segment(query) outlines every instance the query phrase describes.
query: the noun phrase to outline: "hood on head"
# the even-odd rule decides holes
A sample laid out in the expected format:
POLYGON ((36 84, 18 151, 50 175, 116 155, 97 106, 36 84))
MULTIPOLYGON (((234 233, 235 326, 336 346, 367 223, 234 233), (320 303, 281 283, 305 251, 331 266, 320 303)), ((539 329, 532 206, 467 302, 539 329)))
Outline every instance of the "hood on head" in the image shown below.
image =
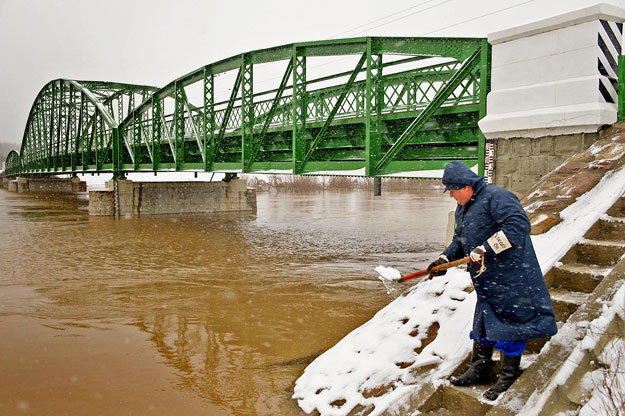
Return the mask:
POLYGON ((474 191, 483 180, 484 182, 484 178, 476 174, 465 164, 459 161, 455 161, 447 164, 445 167, 442 181, 445 186, 444 192, 449 191, 447 190, 461 189, 468 185, 472 187, 474 191))

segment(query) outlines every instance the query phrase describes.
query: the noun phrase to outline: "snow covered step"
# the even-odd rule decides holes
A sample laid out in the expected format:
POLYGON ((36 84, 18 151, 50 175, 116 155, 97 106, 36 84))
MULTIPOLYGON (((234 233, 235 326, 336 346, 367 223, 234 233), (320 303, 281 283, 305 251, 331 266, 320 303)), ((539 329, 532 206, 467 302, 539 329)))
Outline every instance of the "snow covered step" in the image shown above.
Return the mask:
POLYGON ((549 290, 551 297, 553 306, 557 321, 564 322, 571 316, 588 297, 590 293, 576 292, 561 288, 553 288, 549 290))
POLYGON ((623 241, 625 238, 625 218, 605 216, 597 221, 589 230, 584 237, 588 239, 595 240, 623 241))
POLYGON ((617 241, 583 240, 572 247, 560 261, 566 264, 574 263, 587 264, 601 266, 614 266, 625 252, 625 242, 617 241))
POLYGON ((544 277, 547 282, 551 292, 554 288, 564 288, 576 292, 583 292, 588 293, 592 292, 597 285, 611 270, 611 268, 580 264, 570 264, 566 265, 561 265, 553 267, 544 277))

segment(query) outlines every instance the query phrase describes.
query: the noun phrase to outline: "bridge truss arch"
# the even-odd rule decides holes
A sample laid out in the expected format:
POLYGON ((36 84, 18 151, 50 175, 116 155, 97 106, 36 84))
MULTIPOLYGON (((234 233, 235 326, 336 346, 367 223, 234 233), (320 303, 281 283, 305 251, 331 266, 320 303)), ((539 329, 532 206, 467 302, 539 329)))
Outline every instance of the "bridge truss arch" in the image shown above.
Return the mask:
POLYGON ((134 108, 136 101, 146 99, 157 87, 98 81, 78 81, 66 79, 57 79, 46 84, 38 94, 31 108, 24 132, 20 153, 22 173, 68 173, 113 170, 112 146, 119 122, 134 108))
POLYGON ((476 121, 485 116, 486 98, 490 84, 490 46, 485 38, 400 38, 364 37, 338 40, 297 43, 243 53, 206 65, 175 80, 160 89, 122 84, 56 80, 46 85, 35 101, 25 131, 21 154, 22 173, 112 171, 117 178, 130 171, 169 171, 274 172, 300 174, 331 174, 339 171, 368 176, 411 176, 410 172, 438 170, 451 160, 461 160, 483 172, 484 140, 476 121))
POLYGON ((5 176, 14 176, 18 174, 22 171, 21 160, 18 152, 11 150, 7 156, 5 167, 5 176))

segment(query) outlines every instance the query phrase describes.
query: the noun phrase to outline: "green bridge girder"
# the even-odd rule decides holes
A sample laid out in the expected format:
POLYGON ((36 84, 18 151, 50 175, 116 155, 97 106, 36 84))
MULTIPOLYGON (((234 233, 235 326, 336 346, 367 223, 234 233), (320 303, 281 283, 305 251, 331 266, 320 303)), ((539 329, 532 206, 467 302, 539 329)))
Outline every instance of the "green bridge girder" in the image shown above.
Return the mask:
POLYGON ((349 39, 298 43, 243 53, 202 67, 160 88, 107 82, 55 80, 44 86, 33 105, 26 126, 20 153, 12 152, 7 159, 6 176, 90 172, 112 172, 115 178, 134 171, 168 171, 275 172, 299 174, 330 174, 337 171, 348 171, 367 176, 401 175, 416 171, 442 169, 449 161, 460 160, 484 173, 484 138, 476 122, 485 115, 487 94, 490 86, 490 46, 485 38, 409 38, 364 37, 349 39), (351 66, 314 78, 307 75, 319 58, 337 67, 337 58, 352 61, 351 66), (268 67, 276 82, 273 87, 258 89, 263 82, 254 82, 254 74, 268 67), (219 93, 230 97, 219 100, 219 93))

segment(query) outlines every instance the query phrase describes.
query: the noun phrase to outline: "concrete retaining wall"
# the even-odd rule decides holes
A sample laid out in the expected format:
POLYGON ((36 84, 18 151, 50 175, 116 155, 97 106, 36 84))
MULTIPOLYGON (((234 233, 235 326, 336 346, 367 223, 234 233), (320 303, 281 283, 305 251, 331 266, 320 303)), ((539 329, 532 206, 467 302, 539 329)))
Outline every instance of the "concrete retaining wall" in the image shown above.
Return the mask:
POLYGON ((127 180, 108 181, 106 185, 106 191, 89 191, 89 214, 95 216, 114 216, 117 210, 118 216, 130 216, 195 213, 247 211, 256 212, 256 194, 254 189, 247 189, 247 181, 243 179, 235 179, 228 182, 134 182, 127 180), (117 198, 115 194, 115 187, 117 187, 117 198))

